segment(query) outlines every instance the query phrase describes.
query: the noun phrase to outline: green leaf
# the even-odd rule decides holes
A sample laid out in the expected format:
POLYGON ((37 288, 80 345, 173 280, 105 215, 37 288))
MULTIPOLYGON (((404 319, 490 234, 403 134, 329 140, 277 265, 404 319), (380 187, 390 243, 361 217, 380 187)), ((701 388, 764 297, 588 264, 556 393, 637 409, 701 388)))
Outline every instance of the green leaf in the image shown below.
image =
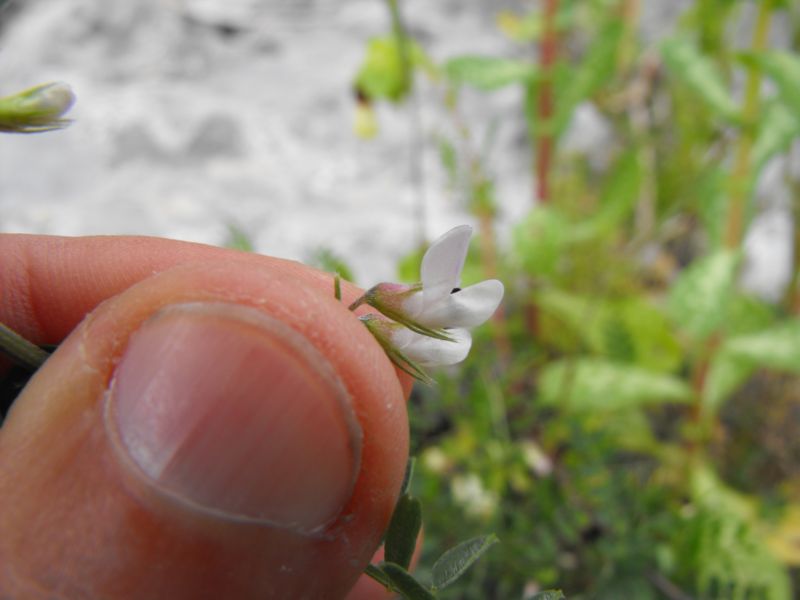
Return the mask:
POLYGON ((402 567, 390 562, 386 562, 381 565, 382 572, 389 578, 395 591, 401 594, 406 600, 432 600, 436 597, 430 592, 402 567))
POLYGON ((534 595, 530 600, 566 600, 566 597, 561 590, 545 590, 534 595))
POLYGON ((535 79, 536 73, 534 66, 530 63, 512 59, 470 55, 453 58, 447 61, 444 66, 444 72, 454 83, 469 85, 485 91, 491 91, 514 84, 527 83, 535 79))
POLYGON ((579 337, 594 354, 633 363, 650 370, 668 372, 675 370, 682 360, 682 350, 672 331, 672 326, 662 311, 643 298, 634 297, 617 300, 607 300, 577 296, 551 288, 544 288, 537 296, 537 305, 546 313, 556 317, 579 337), (620 350, 620 345, 629 346, 626 353, 620 350))
POLYGON ((571 237, 578 240, 590 238, 611 233, 627 218, 631 215, 639 197, 643 176, 642 169, 637 150, 631 150, 620 157, 614 165, 608 175, 599 199, 599 207, 595 214, 583 222, 576 224, 572 229, 571 237))
POLYGON ((699 177, 695 184, 696 197, 703 200, 695 205, 701 219, 712 250, 718 249, 723 246, 726 222, 729 183, 729 173, 722 167, 708 165, 699 177))
POLYGON ((250 236, 235 224, 230 223, 227 225, 228 235, 224 245, 225 247, 246 252, 254 252, 254 245, 250 236))
POLYGON ((643 405, 670 402, 686 402, 690 400, 692 392, 689 386, 681 379, 629 365, 615 363, 601 359, 562 360, 551 363, 540 373, 539 390, 541 403, 549 405, 563 405, 574 410, 587 411, 610 411, 621 410, 643 405))
POLYGON ((526 270, 534 276, 539 277, 547 277, 555 275, 564 256, 564 249, 569 241, 571 227, 567 219, 556 210, 549 206, 539 205, 532 209, 526 218, 516 226, 513 232, 513 242, 516 256, 520 258, 526 270))
POLYGON ((374 38, 368 42, 364 61, 356 77, 355 85, 358 90, 368 98, 374 100, 381 99, 398 102, 404 99, 411 89, 411 70, 416 66, 427 66, 429 61, 419 45, 409 38, 405 39, 406 48, 409 53, 407 65, 402 54, 402 45, 394 35, 384 37, 374 38))
POLYGON ((752 150, 753 172, 757 175, 769 159, 789 148, 793 139, 800 135, 800 113, 797 109, 791 110, 779 102, 769 102, 762 112, 762 116, 759 124, 757 137, 752 150))
POLYGON ((800 373, 800 320, 793 320, 760 332, 729 339, 725 344, 725 351, 739 359, 747 361, 758 367, 764 367, 792 373, 800 373))
POLYGON ((661 310, 645 299, 635 297, 611 303, 611 309, 624 326, 631 338, 635 353, 635 363, 639 366, 653 371, 670 372, 675 371, 682 362, 682 349, 666 316, 661 310))
POLYGON ((739 359, 725 352, 724 348, 716 353, 710 364, 703 387, 702 402, 704 410, 710 414, 715 414, 728 396, 744 383, 754 370, 754 366, 747 360, 739 359))
POLYGON ((385 550, 385 559, 402 567, 408 569, 415 549, 418 536, 422 524, 421 509, 421 504, 419 500, 407 494, 405 494, 399 498, 386 533, 385 550))
POLYGON ((432 570, 433 590, 442 589, 455 581, 493 545, 499 541, 493 533, 465 541, 446 551, 434 564, 432 570))
POLYGON ((777 316, 776 308, 757 298, 740 292, 735 292, 730 298, 726 308, 726 316, 722 327, 727 336, 738 336, 762 331, 775 325, 777 316))
POLYGON ((723 321, 726 317, 726 309, 734 289, 735 278, 739 261, 739 254, 726 250, 719 250, 694 262, 680 274, 671 291, 668 301, 668 308, 673 319, 683 330, 699 339, 705 338, 721 327, 723 321))
POLYGON ((761 52, 743 52, 738 57, 746 64, 761 68, 777 85, 780 96, 794 114, 800 113, 800 60, 795 53, 773 50, 761 52))
POLYGON ((800 321, 795 320, 753 333, 729 338, 719 349, 711 363, 704 387, 702 400, 705 409, 711 413, 715 413, 724 401, 758 368, 767 368, 790 373, 800 373, 800 321))
POLYGON ((354 281, 354 276, 352 271, 345 261, 337 254, 327 248, 318 248, 311 257, 310 264, 315 267, 333 274, 337 274, 343 279, 347 281, 354 281))
POLYGON ((738 107, 732 98, 721 74, 712 60, 702 54, 691 41, 683 37, 674 37, 665 41, 661 47, 662 58, 672 75, 690 89, 710 108, 725 119, 734 122, 740 121, 740 115, 738 107))
MULTIPOLYGON (((700 531, 694 535, 696 556, 690 558, 696 566, 700 597, 718 597, 712 590, 721 588, 731 590, 730 598, 747 598, 758 597, 773 600, 790 600, 792 596, 790 579, 787 570, 769 550, 765 544, 757 514, 758 504, 756 500, 733 490, 722 483, 710 465, 699 463, 693 469, 691 479, 691 496, 696 514, 687 525, 700 531)), ((684 530, 682 537, 687 538, 684 530)))
POLYGON ((580 64, 575 68, 569 69, 557 96, 559 99, 553 124, 539 123, 539 127, 552 127, 554 135, 558 137, 564 130, 569 123, 575 108, 582 102, 590 97, 601 87, 612 79, 615 71, 617 55, 620 40, 624 31, 624 23, 618 19, 611 19, 608 24, 604 27, 586 51, 580 64))

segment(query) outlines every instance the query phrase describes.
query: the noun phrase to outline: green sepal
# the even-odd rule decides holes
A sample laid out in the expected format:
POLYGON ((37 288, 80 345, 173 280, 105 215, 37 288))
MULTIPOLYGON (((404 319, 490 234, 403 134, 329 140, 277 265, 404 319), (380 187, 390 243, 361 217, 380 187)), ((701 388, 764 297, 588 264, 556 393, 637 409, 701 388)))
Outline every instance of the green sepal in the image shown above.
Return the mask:
MULTIPOLYGON (((381 296, 381 286, 386 284, 379 284, 369 289, 365 294, 350 306, 350 311, 365 303, 374 308, 388 318, 419 334, 438 339, 451 342, 456 341, 443 329, 434 329, 421 324, 411 319, 401 310, 392 304, 396 302, 386 302, 381 296)), ((397 294, 392 300, 399 301, 403 298, 422 290, 422 284, 416 284, 406 291, 397 294)))
POLYGON ((399 350, 394 347, 391 342, 378 328, 378 326, 394 325, 399 326, 382 320, 374 315, 365 315, 358 318, 367 328, 382 348, 394 365, 407 374, 419 381, 428 385, 433 385, 436 383, 421 367, 399 350))

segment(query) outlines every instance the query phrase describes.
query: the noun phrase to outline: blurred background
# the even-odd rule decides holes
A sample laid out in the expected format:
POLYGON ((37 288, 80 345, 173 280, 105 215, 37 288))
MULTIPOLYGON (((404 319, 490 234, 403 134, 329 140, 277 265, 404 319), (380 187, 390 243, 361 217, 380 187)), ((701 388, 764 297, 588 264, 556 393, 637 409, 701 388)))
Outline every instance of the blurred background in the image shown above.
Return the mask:
POLYGON ((470 222, 478 234, 464 272, 465 283, 497 277, 507 285, 506 301, 492 322, 477 331, 473 356, 454 370, 435 373, 436 387, 417 386, 411 402, 412 452, 418 459, 412 490, 423 502, 426 539, 419 576, 424 582, 437 555, 466 537, 494 532, 502 539, 457 583, 441 593, 447 598, 532 598, 541 588, 562 587, 568 598, 787 599, 800 597, 800 296, 796 220, 800 207, 800 7, 790 0, 141 0, 6 0, 0 9, 0 96, 45 81, 66 81, 77 93, 72 125, 60 132, 0 136, 0 231, 67 235, 146 234, 220 245, 302 260, 367 286, 382 280, 414 281, 425 244, 453 226, 470 222))
MULTIPOLYGON (((70 235, 103 234, 157 235, 212 244, 225 244, 232 226, 244 233, 259 252, 309 261, 322 246, 347 258, 362 284, 392 275, 395 260, 419 243, 471 218, 456 190, 449 189, 436 142, 454 127, 444 112, 439 90, 420 77, 416 113, 406 104, 377 106, 380 140, 365 140, 355 134, 354 83, 369 41, 390 31, 390 17, 382 0, 28 0, 6 0, 0 19, 0 95, 48 80, 69 82, 79 99, 71 114, 77 125, 53 136, 0 137, 0 229, 8 231, 70 235)), ((529 206, 532 178, 521 90, 508 88, 491 95, 467 92, 462 108, 487 146, 487 167, 496 175, 495 192, 504 205, 498 226, 505 231, 529 206)), ((492 53, 502 56, 533 56, 533 52, 509 39, 493 23, 502 10, 526 10, 535 2, 470 0, 437 2, 415 0, 402 3, 410 31, 435 61, 467 53, 492 53)), ((600 115, 587 106, 578 114, 567 146, 602 154, 610 132, 600 115)), ((651 44, 669 30, 688 2, 643 2, 642 33, 651 44)))

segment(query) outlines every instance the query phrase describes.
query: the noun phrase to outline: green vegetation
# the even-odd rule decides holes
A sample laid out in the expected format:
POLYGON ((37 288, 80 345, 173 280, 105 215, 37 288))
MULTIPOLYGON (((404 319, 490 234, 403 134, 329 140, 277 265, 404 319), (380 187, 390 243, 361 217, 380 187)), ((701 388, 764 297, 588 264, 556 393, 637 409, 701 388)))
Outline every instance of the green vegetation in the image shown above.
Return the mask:
MULTIPOLYGON (((392 30, 366 45, 364 66, 355 77, 361 109, 379 102, 411 103, 415 78, 427 78, 439 91, 453 122, 454 138, 436 138, 442 165, 478 224, 479 237, 464 272, 468 279, 500 278, 508 287, 503 310, 476 333, 475 350, 459 370, 437 374, 438 386, 417 388, 409 406, 417 471, 410 489, 424 506, 425 547, 416 578, 433 582, 443 575, 426 570, 443 551, 464 539, 492 532, 501 540, 440 596, 447 599, 530 598, 544 588, 561 588, 568 598, 703 598, 789 600, 800 593, 800 277, 797 267, 781 301, 770 304, 739 289, 743 236, 753 216, 755 183, 771 158, 791 156, 800 132, 800 57, 792 52, 800 39, 800 6, 781 1, 696 0, 663 42, 647 47, 639 35, 639 0, 543 0, 531 14, 498 13, 496 26, 520 48, 516 56, 454 56, 437 63, 406 31, 395 2, 389 2, 392 30), (491 93, 511 85, 521 89, 536 184, 528 216, 516 225, 509 248, 497 245, 494 220, 502 211, 483 152, 472 133, 480 124, 466 122, 458 106, 463 93, 491 93), (603 166, 559 145, 577 107, 590 102, 614 129, 603 166), (779 20, 789 32, 788 46, 774 47, 770 31, 779 20)), ((794 219, 800 219, 800 186, 786 165, 783 178, 792 191, 794 219)), ((411 282, 419 276, 406 266, 400 272, 411 282)), ((403 265, 419 265, 420 250, 403 265)), ((800 255, 800 236, 795 235, 795 256, 800 255)))

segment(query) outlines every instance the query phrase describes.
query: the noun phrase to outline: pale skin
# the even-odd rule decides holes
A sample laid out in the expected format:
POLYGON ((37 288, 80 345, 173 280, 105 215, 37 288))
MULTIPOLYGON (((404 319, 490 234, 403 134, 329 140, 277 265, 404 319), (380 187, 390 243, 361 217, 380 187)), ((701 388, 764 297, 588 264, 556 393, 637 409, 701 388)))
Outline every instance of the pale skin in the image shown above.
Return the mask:
MULTIPOLYGON (((351 600, 387 597, 380 587, 359 575, 376 550, 389 518, 403 477, 408 451, 408 426, 404 403, 411 388, 411 379, 396 370, 348 307, 363 291, 343 282, 341 302, 334 299, 332 276, 293 262, 194 244, 151 238, 127 237, 65 238, 0 234, 0 320, 36 344, 62 344, 21 393, 0 432, 0 598, 79 598, 86 600, 140 598, 200 599, 205 598, 347 598, 351 600), (117 364, 132 335, 153 315, 168 306, 194 302, 247 307, 280 321, 307 340, 329 362, 352 403, 362 433, 349 496, 321 536, 208 513, 186 503, 158 495, 110 451, 102 404, 117 364)), ((0 358, 0 375, 9 365, 0 358)))

